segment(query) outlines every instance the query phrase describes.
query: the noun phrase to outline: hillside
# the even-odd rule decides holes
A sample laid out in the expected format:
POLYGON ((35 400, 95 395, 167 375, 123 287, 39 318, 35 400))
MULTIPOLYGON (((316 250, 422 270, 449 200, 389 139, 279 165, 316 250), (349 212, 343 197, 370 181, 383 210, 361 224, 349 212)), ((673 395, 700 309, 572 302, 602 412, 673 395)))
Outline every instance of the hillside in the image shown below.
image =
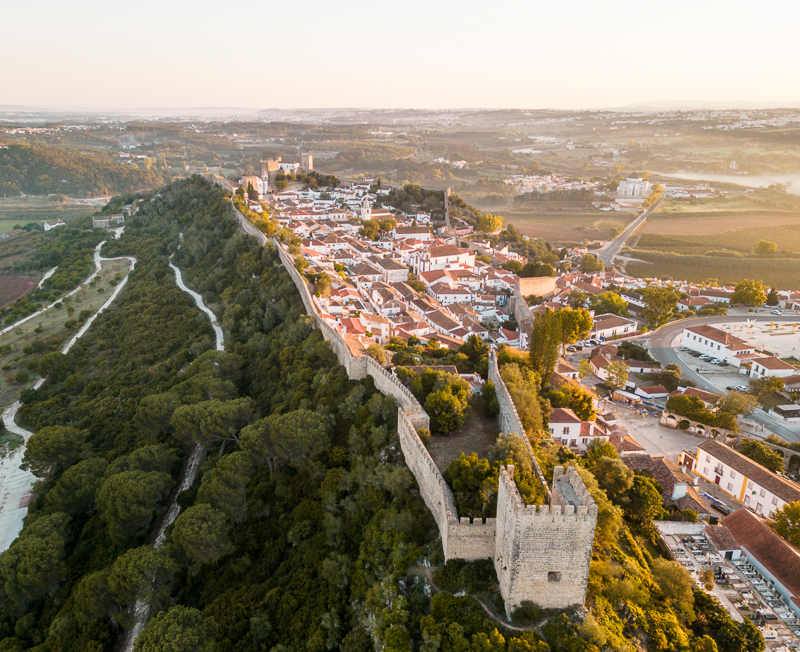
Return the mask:
POLYGON ((0 150, 0 196, 60 194, 77 197, 98 196, 155 187, 171 179, 171 173, 167 170, 147 169, 143 161, 140 165, 120 162, 102 153, 88 155, 72 150, 53 147, 41 144, 12 144, 0 150))
MULTIPOLYGON (((195 177, 164 188, 129 220, 122 238, 105 245, 104 256, 134 255, 139 259, 124 292, 67 355, 49 354, 52 376, 39 390, 23 392, 20 419, 35 433, 29 440, 24 460, 40 480, 20 537, 0 557, 0 650, 109 651, 132 625, 130 610, 139 597, 151 604, 153 617, 134 648, 138 652, 165 650, 404 652, 423 651, 528 652, 753 651, 764 650, 753 624, 736 625, 703 594, 692 595, 685 572, 659 560, 640 524, 623 525, 623 512, 610 502, 587 468, 581 471, 600 507, 587 606, 592 609, 583 622, 528 605, 522 614, 529 623, 548 619, 539 632, 491 619, 468 590, 502 613, 492 561, 450 562, 429 573, 444 561, 437 529, 399 450, 395 400, 378 392, 371 378, 353 382, 304 310, 299 296, 274 247, 262 247, 235 227, 225 194, 195 177), (197 444, 206 452, 195 485, 176 496, 183 511, 167 532, 165 545, 157 550, 148 544, 180 474, 181 460, 197 444), (224 330, 226 351, 214 351, 208 321, 174 284, 169 255, 191 288, 202 294, 224 330)), ((546 475, 562 460, 553 456, 544 462, 546 475)))

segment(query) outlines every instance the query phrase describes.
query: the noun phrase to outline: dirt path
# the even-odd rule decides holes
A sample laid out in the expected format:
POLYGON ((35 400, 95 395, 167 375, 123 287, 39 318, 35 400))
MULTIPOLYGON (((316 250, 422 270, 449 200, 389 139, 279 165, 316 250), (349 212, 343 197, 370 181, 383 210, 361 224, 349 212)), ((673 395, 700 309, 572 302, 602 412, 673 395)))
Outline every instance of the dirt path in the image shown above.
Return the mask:
MULTIPOLYGON (((515 631, 537 631, 537 626, 524 627, 513 625, 505 621, 492 612, 488 605, 480 598, 474 595, 468 594, 472 597, 479 603, 487 615, 495 622, 508 629, 515 631)), ((415 566, 408 569, 409 573, 418 575, 424 573, 429 583, 435 592, 439 593, 443 592, 434 582, 432 578, 432 573, 433 569, 429 566, 415 566)))

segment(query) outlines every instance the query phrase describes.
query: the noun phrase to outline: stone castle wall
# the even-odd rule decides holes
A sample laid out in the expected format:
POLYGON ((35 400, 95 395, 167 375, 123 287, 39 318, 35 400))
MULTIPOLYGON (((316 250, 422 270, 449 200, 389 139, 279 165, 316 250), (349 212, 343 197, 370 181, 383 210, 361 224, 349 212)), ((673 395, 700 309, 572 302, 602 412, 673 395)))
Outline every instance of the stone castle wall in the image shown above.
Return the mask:
MULTIPOLYGON (((429 428, 429 418, 422 406, 398 378, 367 355, 354 355, 340 333, 322 318, 305 280, 295 267, 292 258, 280 242, 272 240, 283 264, 296 286, 306 309, 352 380, 359 380, 371 375, 378 391, 394 397, 398 404, 398 434, 405 461, 417 481, 421 497, 433 515, 439 529, 446 559, 493 559, 507 611, 511 612, 524 600, 530 600, 547 607, 562 607, 583 603, 597 509, 573 469, 566 476, 573 493, 564 498, 555 481, 563 475, 557 466, 553 492, 548 494, 548 504, 538 508, 525 506, 513 481, 513 467, 502 468, 499 482, 497 518, 478 519, 458 518, 453 493, 417 433, 418 428, 429 428), (560 572, 560 582, 547 582, 550 572, 560 572), (570 498, 581 503, 577 510, 565 501, 570 498)), ((490 351, 489 376, 496 388, 500 410, 498 418, 504 433, 518 433, 527 444, 536 474, 543 486, 547 486, 508 390, 499 374, 495 352, 490 351)), ((268 239, 247 221, 234 206, 234 214, 242 228, 266 245, 268 239)))
POLYGON ((511 613, 525 600, 531 600, 546 608, 561 608, 572 605, 581 605, 584 601, 597 516, 597 508, 573 468, 566 474, 560 466, 554 469, 553 498, 550 505, 534 506, 525 505, 513 480, 513 466, 501 468, 499 483, 494 564, 507 612, 511 613), (558 486, 564 482, 573 493, 566 497, 579 505, 568 504, 558 486))
POLYGON ((543 487, 547 488, 547 484, 525 431, 520 418, 509 391, 499 371, 496 354, 492 348, 489 355, 488 376, 494 386, 499 409, 497 418, 501 432, 506 435, 517 435, 522 438, 527 447, 532 460, 534 471, 543 487))

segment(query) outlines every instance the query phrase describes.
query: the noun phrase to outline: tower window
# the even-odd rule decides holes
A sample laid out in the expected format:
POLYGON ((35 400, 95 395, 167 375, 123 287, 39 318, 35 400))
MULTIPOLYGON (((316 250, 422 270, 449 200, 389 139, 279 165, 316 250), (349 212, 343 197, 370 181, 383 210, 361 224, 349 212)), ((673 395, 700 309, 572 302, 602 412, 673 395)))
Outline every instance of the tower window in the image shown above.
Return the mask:
POLYGON ((557 583, 561 581, 561 572, 554 571, 550 571, 549 573, 548 571, 548 582, 552 582, 557 583))

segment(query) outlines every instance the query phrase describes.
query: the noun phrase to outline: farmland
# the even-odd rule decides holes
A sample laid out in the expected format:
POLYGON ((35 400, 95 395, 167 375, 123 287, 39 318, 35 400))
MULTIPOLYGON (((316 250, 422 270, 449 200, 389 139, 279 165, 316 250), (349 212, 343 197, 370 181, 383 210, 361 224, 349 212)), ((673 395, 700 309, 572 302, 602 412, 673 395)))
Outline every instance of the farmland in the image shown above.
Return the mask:
POLYGON ((39 280, 40 276, 15 276, 0 276, 0 310, 26 294, 36 285, 39 280))
POLYGON ((496 209, 486 209, 490 212, 496 212, 504 217, 506 221, 517 227, 523 234, 559 243, 570 242, 580 242, 586 240, 609 240, 621 232, 634 216, 633 214, 605 213, 583 206, 551 206, 557 202, 546 202, 539 211, 528 206, 524 208, 496 209))
POLYGON ((668 200, 659 212, 650 217, 625 254, 646 262, 628 262, 626 272, 631 275, 667 277, 695 282, 713 279, 720 283, 731 284, 746 278, 761 279, 765 284, 782 289, 800 289, 800 198, 774 189, 760 189, 751 194, 732 195, 696 202, 668 200), (761 240, 776 242, 778 250, 774 256, 763 258, 754 256, 754 245, 761 240))
POLYGON ((68 223, 78 217, 93 213, 92 208, 86 205, 68 202, 59 202, 55 198, 47 196, 20 196, 16 197, 0 197, 0 233, 9 230, 16 224, 23 224, 31 221, 42 222, 60 219, 68 223))
POLYGON ((0 336, 0 405, 8 405, 16 394, 36 377, 37 361, 45 354, 61 348, 87 318, 97 310, 108 297, 119 278, 124 277, 130 267, 127 260, 103 262, 101 274, 71 297, 67 298, 41 315, 0 336))
POLYGON ((768 259, 736 257, 731 258, 723 257, 672 254, 639 250, 635 250, 629 255, 648 262, 629 262, 626 267, 626 274, 636 277, 653 277, 700 282, 714 280, 721 284, 733 284, 743 279, 750 278, 762 280, 766 286, 774 286, 780 289, 800 290, 800 259, 776 258, 768 259))

